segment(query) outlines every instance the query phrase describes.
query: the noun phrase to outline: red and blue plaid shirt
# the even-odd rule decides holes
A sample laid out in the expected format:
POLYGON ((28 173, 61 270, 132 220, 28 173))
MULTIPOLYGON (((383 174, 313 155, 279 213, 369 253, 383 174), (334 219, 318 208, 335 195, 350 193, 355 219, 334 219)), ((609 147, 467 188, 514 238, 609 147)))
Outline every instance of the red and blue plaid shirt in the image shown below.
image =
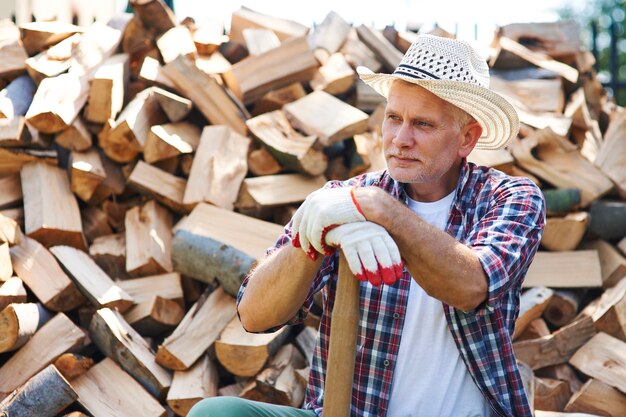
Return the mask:
MULTIPOLYGON (((480 259, 489 281, 487 300, 474 311, 465 312, 443 303, 444 312, 450 331, 470 374, 497 416, 531 417, 532 415, 513 352, 511 339, 519 309, 519 300, 522 281, 538 247, 545 222, 545 211, 542 193, 535 184, 526 178, 508 176, 499 171, 485 167, 479 167, 464 161, 446 228, 446 232, 473 250, 480 259)), ((376 417, 386 416, 391 390, 394 367, 403 365, 396 363, 407 304, 411 277, 405 269, 404 277, 391 286, 374 287, 367 282, 360 283, 360 318, 351 409, 351 416, 376 417)), ((314 410, 321 417, 324 394, 324 379, 329 346, 330 316, 334 300, 338 270, 337 254, 325 258, 315 278, 309 294, 303 306, 296 316, 286 324, 295 324, 303 321, 313 301, 313 294, 323 290, 324 308, 311 367, 304 408, 314 410)), ((407 201, 404 185, 393 180, 386 170, 362 175, 343 182, 331 181, 325 187, 362 186, 378 186, 400 201, 407 201)), ((290 242, 290 224, 288 224, 274 247, 269 249, 269 253, 290 242)), ((246 277, 238 294, 239 302, 250 277, 246 277)), ((421 381, 418 383, 437 384, 437 381, 421 381)))

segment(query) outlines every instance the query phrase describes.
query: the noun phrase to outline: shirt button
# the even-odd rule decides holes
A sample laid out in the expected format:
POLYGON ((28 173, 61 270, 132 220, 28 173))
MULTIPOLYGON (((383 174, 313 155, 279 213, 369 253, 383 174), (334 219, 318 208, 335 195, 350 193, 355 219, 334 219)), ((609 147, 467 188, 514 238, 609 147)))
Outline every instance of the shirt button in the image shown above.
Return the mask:
POLYGON ((398 319, 400 317, 399 313, 394 313, 393 316, 394 319, 398 319))
POLYGON ((388 360, 384 360, 383 364, 384 364, 385 367, 388 367, 390 363, 390 361, 388 360))

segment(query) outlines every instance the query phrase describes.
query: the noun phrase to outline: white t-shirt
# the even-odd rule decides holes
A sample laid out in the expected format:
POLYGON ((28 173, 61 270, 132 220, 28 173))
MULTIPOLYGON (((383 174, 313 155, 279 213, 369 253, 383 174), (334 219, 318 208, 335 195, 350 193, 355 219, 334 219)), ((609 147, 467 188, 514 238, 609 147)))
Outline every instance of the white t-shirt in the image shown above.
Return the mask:
MULTIPOLYGON (((447 324, 441 301, 429 296, 415 281, 411 280, 408 303, 394 376, 387 417, 490 417, 490 408, 471 377, 459 353, 447 324)), ((441 230, 445 229, 451 206, 455 196, 455 191, 439 201, 428 203, 419 202, 409 199, 409 207, 427 222, 441 230)))

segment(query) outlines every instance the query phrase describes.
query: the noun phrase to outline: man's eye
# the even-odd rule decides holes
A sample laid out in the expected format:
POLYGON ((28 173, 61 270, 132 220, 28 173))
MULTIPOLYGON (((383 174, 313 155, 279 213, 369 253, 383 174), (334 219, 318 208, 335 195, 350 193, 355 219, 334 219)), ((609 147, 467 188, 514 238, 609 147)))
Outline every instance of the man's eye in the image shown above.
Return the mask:
POLYGON ((416 121, 416 125, 425 127, 430 126, 432 125, 428 122, 424 121, 416 121))
POLYGON ((398 116, 392 114, 388 114, 390 115, 387 115, 387 119, 392 120, 398 120, 398 116))

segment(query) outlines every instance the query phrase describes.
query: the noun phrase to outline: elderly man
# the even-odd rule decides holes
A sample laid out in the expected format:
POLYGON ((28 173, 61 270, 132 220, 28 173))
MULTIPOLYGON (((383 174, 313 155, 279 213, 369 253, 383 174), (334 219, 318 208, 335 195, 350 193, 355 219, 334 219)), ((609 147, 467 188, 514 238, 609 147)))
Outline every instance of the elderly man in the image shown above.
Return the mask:
POLYGON ((246 330, 259 333, 304 320, 315 293, 323 290, 324 308, 303 410, 228 398, 206 399, 193 409, 189 416, 322 416, 324 403, 324 379, 329 343, 330 316, 336 288, 338 261, 337 248, 341 248, 360 283, 360 313, 351 415, 400 417, 415 416, 532 416, 513 353, 511 339, 519 309, 520 286, 539 244, 545 220, 544 202, 540 191, 531 181, 467 162, 466 158, 474 148, 495 149, 503 147, 517 134, 519 122, 515 111, 508 102, 488 88, 489 74, 485 60, 466 42, 421 34, 392 74, 376 74, 359 67, 360 78, 388 99, 381 134, 388 169, 329 184, 308 196, 266 259, 245 279, 239 294, 238 313, 246 330))

